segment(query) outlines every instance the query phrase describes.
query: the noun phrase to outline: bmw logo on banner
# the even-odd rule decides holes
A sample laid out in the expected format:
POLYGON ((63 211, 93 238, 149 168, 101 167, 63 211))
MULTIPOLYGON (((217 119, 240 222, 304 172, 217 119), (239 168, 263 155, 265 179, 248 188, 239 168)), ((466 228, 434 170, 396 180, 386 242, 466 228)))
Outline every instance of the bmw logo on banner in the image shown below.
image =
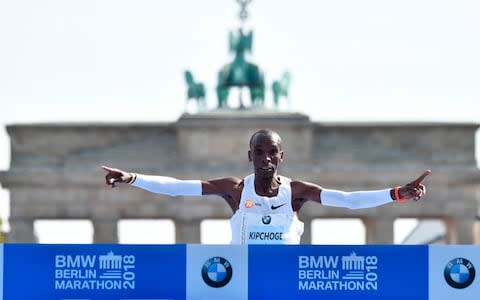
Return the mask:
POLYGON ((206 261, 202 268, 202 278, 206 284, 212 287, 219 288, 224 286, 229 283, 232 277, 232 267, 229 261, 222 257, 212 257, 206 261))
POLYGON ((478 300, 480 293, 480 283, 476 275, 476 269, 480 264, 480 253, 479 248, 466 245, 431 245, 429 248, 429 299, 442 300, 450 300, 454 299, 461 300, 478 300))
POLYGON ((236 245, 204 245, 188 244, 187 249, 186 288, 186 299, 218 299, 241 300, 248 299, 248 246, 236 245))
POLYGON ((446 281, 450 286, 454 288, 461 289, 466 288, 471 285, 475 278, 475 269, 472 263, 468 259, 464 258, 456 258, 449 261, 444 270, 444 276, 446 281))

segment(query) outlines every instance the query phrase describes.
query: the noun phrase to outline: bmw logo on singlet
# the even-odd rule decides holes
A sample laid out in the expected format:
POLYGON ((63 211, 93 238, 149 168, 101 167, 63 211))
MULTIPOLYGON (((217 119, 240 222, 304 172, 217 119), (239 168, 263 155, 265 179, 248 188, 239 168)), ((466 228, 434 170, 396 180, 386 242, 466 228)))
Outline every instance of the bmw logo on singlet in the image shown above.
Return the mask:
POLYGON ((271 220, 271 216, 267 215, 266 215, 262 217, 262 223, 266 225, 270 224, 271 220))

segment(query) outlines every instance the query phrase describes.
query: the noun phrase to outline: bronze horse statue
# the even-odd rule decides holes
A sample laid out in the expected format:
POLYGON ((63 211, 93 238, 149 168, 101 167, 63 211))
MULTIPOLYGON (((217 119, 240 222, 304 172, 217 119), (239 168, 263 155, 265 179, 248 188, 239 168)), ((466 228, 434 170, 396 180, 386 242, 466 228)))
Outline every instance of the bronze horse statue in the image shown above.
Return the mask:
POLYGON ((291 76, 289 72, 284 72, 280 80, 277 80, 272 83, 272 89, 274 101, 274 106, 278 108, 279 106, 280 97, 283 96, 287 98, 288 100, 288 92, 290 84, 291 78, 291 76))
POLYGON ((185 79, 188 86, 187 91, 187 100, 192 99, 196 100, 198 107, 199 110, 202 110, 206 108, 205 93, 205 88, 203 83, 199 83, 195 81, 191 72, 187 70, 187 71, 184 72, 185 79))
MULTIPOLYGON (((265 88, 264 77, 258 66, 249 62, 245 59, 245 52, 250 51, 251 53, 252 43, 252 34, 251 30, 246 36, 240 28, 236 34, 230 32, 229 39, 230 52, 234 52, 235 54, 234 60, 230 63, 222 67, 218 74, 218 84, 216 89, 218 100, 218 108, 224 108, 228 107, 227 102, 230 87, 237 87, 241 88, 245 87, 249 88, 251 101, 253 106, 263 105, 264 101, 265 88)), ((240 93, 240 108, 244 108, 243 100, 240 93)))

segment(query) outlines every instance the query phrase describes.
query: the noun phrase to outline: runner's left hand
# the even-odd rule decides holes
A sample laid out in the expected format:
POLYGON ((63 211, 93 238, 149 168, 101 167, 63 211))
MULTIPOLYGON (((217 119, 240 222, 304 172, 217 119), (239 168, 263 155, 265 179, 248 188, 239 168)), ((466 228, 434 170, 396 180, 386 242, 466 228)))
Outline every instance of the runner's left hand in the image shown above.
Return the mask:
POLYGON ((427 176, 431 174, 431 170, 426 170, 423 174, 413 181, 399 188, 399 194, 403 199, 413 199, 417 201, 426 194, 426 188, 424 184, 422 184, 422 182, 427 176))

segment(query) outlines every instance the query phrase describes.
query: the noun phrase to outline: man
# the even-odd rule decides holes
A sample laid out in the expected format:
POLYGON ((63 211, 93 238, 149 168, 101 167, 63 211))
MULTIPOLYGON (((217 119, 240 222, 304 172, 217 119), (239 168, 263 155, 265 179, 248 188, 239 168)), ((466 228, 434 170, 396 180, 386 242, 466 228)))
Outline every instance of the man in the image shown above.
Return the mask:
POLYGON ((381 190, 349 192, 327 189, 313 183, 302 181, 296 181, 279 175, 277 170, 284 157, 281 137, 274 131, 267 129, 263 129, 256 132, 251 136, 248 157, 249 161, 253 163, 254 173, 243 178, 229 177, 206 180, 181 180, 169 177, 146 175, 126 172, 118 169, 102 166, 107 173, 105 179, 108 186, 115 187, 115 183, 126 183, 156 193, 174 196, 185 196, 218 195, 225 199, 231 208, 234 214, 231 219, 232 237, 231 244, 300 244, 300 238, 303 233, 303 224, 298 218, 298 213, 305 202, 312 201, 329 206, 343 207, 354 209, 373 207, 396 201, 401 202, 411 199, 417 200, 426 194, 426 189, 422 182, 432 171, 428 170, 415 180, 403 186, 381 190))

